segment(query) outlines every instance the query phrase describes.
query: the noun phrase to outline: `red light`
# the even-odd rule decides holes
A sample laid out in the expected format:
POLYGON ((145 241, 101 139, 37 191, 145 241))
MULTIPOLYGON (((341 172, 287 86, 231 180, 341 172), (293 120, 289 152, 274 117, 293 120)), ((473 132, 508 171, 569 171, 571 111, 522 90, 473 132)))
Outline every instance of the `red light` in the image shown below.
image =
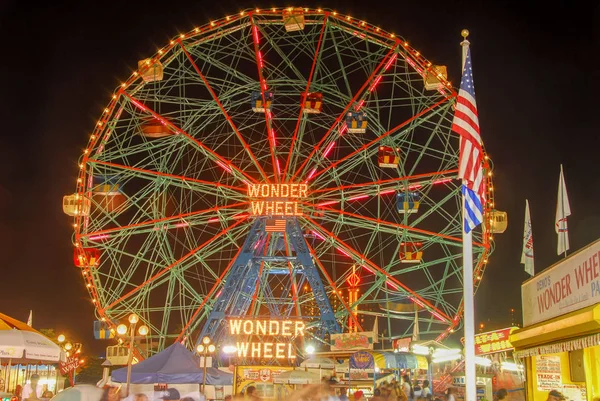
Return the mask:
POLYGON ((342 253, 344 255, 350 257, 350 255, 342 249, 339 247, 335 248, 342 253))
POLYGON ((397 57, 397 54, 394 54, 386 64, 384 68, 386 70, 388 69, 397 57))
POLYGON ((280 166, 279 159, 276 159, 276 163, 277 173, 279 175, 281 174, 280 170, 280 166))
POLYGON ((365 194, 366 195, 359 195, 348 199, 348 201, 352 201, 360 199, 368 198, 370 196, 365 194))
POLYGON ((328 146, 324 152, 323 157, 327 158, 328 155, 333 148, 335 144, 335 142, 333 142, 329 145, 328 146))
POLYGON ((208 220, 208 223, 218 222, 219 220, 219 218, 212 218, 208 220))
POLYGON ((225 170, 230 173, 231 173, 231 169, 227 166, 221 162, 220 161, 216 161, 217 164, 225 170))
POLYGON ((373 270, 368 267, 363 265, 362 268, 366 270, 372 274, 375 274, 373 270))
POLYGON ((254 40, 255 44, 259 45, 259 39, 257 26, 253 26, 253 32, 254 40))
POLYGON ((325 238, 320 235, 320 234, 313 230, 312 229, 312 233, 317 237, 322 240, 325 240, 325 238))
POLYGON ((376 78, 376 79, 370 88, 369 91, 372 92, 375 88, 382 78, 381 74, 380 76, 376 78))
POLYGON ((109 238, 109 236, 108 234, 105 234, 101 235, 91 236, 90 235, 89 240, 93 241, 98 240, 103 240, 109 238))
POLYGON ((316 205, 318 206, 325 206, 338 203, 338 201, 327 201, 325 202, 323 202, 316 205))
POLYGON ((399 288, 397 285, 389 281, 387 281, 387 285, 395 289, 396 290, 400 289, 399 288))
POLYGON ((310 180, 316 172, 316 168, 314 168, 310 173, 306 181, 310 180))

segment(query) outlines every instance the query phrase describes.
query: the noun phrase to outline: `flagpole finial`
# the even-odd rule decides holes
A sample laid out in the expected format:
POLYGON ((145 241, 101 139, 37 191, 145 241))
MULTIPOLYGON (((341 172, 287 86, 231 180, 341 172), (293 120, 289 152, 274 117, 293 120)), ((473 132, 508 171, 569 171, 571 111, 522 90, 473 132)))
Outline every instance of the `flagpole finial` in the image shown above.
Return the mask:
POLYGON ((461 36, 466 40, 469 35, 469 30, 467 29, 463 29, 461 32, 461 36))

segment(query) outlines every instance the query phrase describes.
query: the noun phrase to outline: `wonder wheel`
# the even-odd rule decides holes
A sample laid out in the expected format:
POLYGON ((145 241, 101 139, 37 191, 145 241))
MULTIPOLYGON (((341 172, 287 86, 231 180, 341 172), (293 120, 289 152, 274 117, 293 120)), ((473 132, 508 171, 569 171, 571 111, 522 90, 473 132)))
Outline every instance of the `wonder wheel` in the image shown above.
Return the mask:
MULTIPOLYGON (((457 180, 458 136, 450 130, 456 93, 447 78, 446 67, 434 65, 402 38, 356 18, 321 9, 248 9, 178 35, 154 55, 140 62, 133 74, 117 88, 100 117, 81 158, 75 194, 64 197, 64 211, 74 217, 75 262, 83 276, 100 322, 112 328, 134 311, 148 327, 152 353, 182 338, 192 345, 203 335, 223 338, 225 319, 250 316, 303 319, 315 341, 327 341, 329 334, 374 329, 385 341, 419 332, 422 338, 443 338, 460 325, 462 302, 461 183, 457 180)), ((486 155, 487 201, 485 226, 474 234, 475 286, 481 280, 492 245, 492 231, 501 229, 503 215, 494 211, 490 163, 486 155)))

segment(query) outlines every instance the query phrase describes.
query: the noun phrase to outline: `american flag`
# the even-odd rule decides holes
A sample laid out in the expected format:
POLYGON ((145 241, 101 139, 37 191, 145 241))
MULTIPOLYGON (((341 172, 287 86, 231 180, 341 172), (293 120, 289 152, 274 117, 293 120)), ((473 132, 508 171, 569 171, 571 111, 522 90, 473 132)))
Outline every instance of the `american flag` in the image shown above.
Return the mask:
POLYGON ((475 95, 470 50, 467 48, 460 88, 458 95, 455 113, 452 125, 452 130, 460 135, 460 149, 459 172, 458 177, 463 180, 462 190, 465 201, 465 232, 468 233, 483 222, 483 206, 485 199, 484 175, 482 165, 482 158, 483 154, 475 95))
POLYGON ((285 232, 286 230, 286 220, 272 219, 268 219, 266 220, 265 231, 268 232, 285 232))

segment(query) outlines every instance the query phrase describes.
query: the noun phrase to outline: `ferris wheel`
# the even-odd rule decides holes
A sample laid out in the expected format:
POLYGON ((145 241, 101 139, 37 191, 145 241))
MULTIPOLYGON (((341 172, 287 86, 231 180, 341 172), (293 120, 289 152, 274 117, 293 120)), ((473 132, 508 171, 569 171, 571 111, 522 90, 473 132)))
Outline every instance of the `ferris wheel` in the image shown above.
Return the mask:
MULTIPOLYGON (((89 291, 99 321, 113 328, 132 311, 148 326, 153 352, 182 339, 192 344, 203 335, 222 336, 224 319, 243 316, 269 316, 304 319, 316 341, 334 333, 369 330, 377 323, 379 333, 389 340, 418 332, 422 338, 442 339, 459 327, 462 310, 462 284, 461 193, 457 177, 459 137, 450 130, 456 93, 447 78, 446 67, 432 64, 404 39, 366 22, 328 10, 298 8, 248 10, 216 20, 174 38, 150 58, 140 61, 137 70, 116 89, 102 114, 81 157, 75 194, 63 197, 63 210, 74 218, 74 257, 89 291)), ((487 199, 484 224, 473 236, 475 287, 480 281, 493 246, 493 234, 506 228, 506 214, 494 210, 490 160, 485 156, 487 199)))

